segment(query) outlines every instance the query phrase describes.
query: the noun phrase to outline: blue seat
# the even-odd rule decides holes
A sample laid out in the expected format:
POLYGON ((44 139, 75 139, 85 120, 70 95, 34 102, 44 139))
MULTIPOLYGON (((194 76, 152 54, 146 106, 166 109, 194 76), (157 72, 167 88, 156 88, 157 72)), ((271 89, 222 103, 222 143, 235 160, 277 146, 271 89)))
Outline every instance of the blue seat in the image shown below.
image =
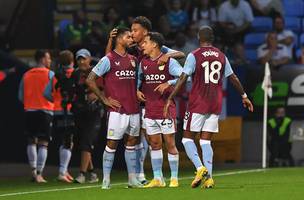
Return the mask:
POLYGON ((300 33, 302 29, 301 28, 301 19, 297 17, 285 17, 285 28, 288 29, 289 29, 297 33, 300 33))
POLYGON ((252 62, 256 62, 257 60, 257 49, 246 49, 245 51, 245 55, 248 60, 252 62))
POLYGON ((301 50, 302 52, 301 48, 297 49, 296 50, 296 58, 300 58, 301 54, 301 50))
POLYGON ((285 12, 285 16, 291 16, 300 17, 304 16, 304 4, 302 0, 287 0, 289 1, 284 1, 283 4, 285 12))
POLYGON ((303 32, 300 36, 299 43, 300 48, 302 46, 304 46, 304 34, 303 32))
POLYGON ((252 30, 253 28, 254 32, 266 32, 271 30, 272 28, 272 19, 269 17, 255 17, 254 20, 251 25, 252 25, 252 30))
POLYGON ((257 47, 265 42, 265 33, 250 33, 245 36, 244 42, 245 48, 257 48, 257 47))

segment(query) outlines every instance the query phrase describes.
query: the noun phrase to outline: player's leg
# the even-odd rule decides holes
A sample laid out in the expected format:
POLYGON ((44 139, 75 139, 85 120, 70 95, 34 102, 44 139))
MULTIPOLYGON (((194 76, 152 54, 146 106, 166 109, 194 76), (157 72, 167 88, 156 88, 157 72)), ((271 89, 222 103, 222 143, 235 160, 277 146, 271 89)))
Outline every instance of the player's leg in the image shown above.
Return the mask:
POLYGON ((34 181, 36 180, 37 172, 37 142, 38 144, 36 129, 35 120, 36 122, 35 115, 36 117, 36 112, 25 112, 25 131, 27 138, 27 150, 26 148, 27 153, 28 161, 32 171, 32 181, 34 181))
POLYGON ((175 137, 176 129, 175 120, 171 119, 165 119, 163 120, 158 120, 160 126, 162 130, 163 136, 168 152, 168 159, 171 172, 171 176, 170 183, 169 187, 177 187, 179 186, 178 181, 178 175, 179 157, 178 150, 177 150, 175 142, 175 137))
POLYGON ((126 124, 129 124, 125 121, 126 119, 120 113, 114 112, 110 112, 108 116, 107 139, 107 143, 105 149, 103 153, 103 176, 102 189, 110 189, 110 176, 112 168, 114 161, 115 154, 119 140, 123 138, 124 133, 126 129, 126 124))
POLYGON ((42 176, 44 168, 46 163, 48 152, 48 141, 47 141, 43 138, 38 138, 38 146, 37 163, 37 171, 36 182, 41 183, 45 183, 46 181, 42 176))
POLYGON ((136 174, 136 164, 138 160, 137 159, 136 145, 138 142, 139 137, 140 139, 140 132, 139 134, 140 128, 140 115, 138 114, 132 114, 130 115, 123 115, 126 119, 121 121, 126 121, 127 126, 126 133, 124 136, 125 152, 125 159, 127 167, 128 173, 128 186, 131 187, 140 187, 142 186, 141 182, 137 179, 136 174))
POLYGON ((67 123, 64 123, 66 127, 61 127, 60 130, 62 137, 62 142, 60 147, 59 148, 59 173, 58 180, 69 183, 73 182, 74 179, 73 178, 68 172, 68 168, 70 160, 72 155, 73 141, 73 135, 74 129, 73 131, 73 126, 68 125, 71 124, 72 124, 72 120, 71 116, 67 116, 67 119, 63 119, 63 120, 67 120, 67 123))
POLYGON ((146 118, 145 117, 145 121, 147 133, 149 137, 149 141, 151 146, 151 161, 153 173, 153 180, 148 184, 144 186, 145 188, 156 187, 165 187, 165 183, 163 179, 162 169, 163 161, 162 140, 161 129, 158 125, 157 121, 152 119, 146 118))
POLYGON ((42 176, 44 168, 46 163, 48 152, 48 144, 51 138, 52 118, 52 116, 42 111, 39 111, 37 117, 38 117, 37 121, 38 133, 37 137, 38 139, 38 145, 37 164, 37 171, 36 182, 37 182, 43 183, 47 181, 42 176))
POLYGON ((119 140, 114 140, 108 139, 107 142, 105 149, 103 153, 103 176, 102 189, 110 189, 110 176, 112 168, 114 162, 115 154, 119 140))
POLYGON ((32 181, 35 181, 35 179, 37 175, 37 138, 33 137, 28 137, 27 152, 28 161, 32 171, 32 181))
POLYGON ((194 141, 195 137, 195 133, 200 132, 204 123, 204 116, 199 114, 194 113, 186 112, 184 119, 184 125, 183 130, 184 128, 182 143, 185 149, 187 155, 194 165, 196 169, 196 175, 194 179, 191 184, 191 187, 194 188, 198 187, 203 179, 207 172, 207 170, 203 165, 198 153, 197 147, 194 141))
POLYGON ((145 110, 144 108, 140 110, 142 111, 141 115, 141 124, 140 135, 138 139, 138 142, 136 146, 136 161, 137 159, 136 166, 136 174, 137 178, 142 184, 146 184, 147 182, 144 172, 144 163, 146 155, 148 151, 149 147, 147 139, 148 138, 146 134, 146 127, 144 122, 144 118, 145 110))
POLYGON ((149 147, 146 137, 146 130, 142 128, 141 127, 140 134, 137 145, 136 146, 136 176, 139 181, 143 184, 146 184, 147 182, 144 171, 144 163, 149 147))
POLYGON ((205 181, 203 185, 204 188, 213 188, 214 186, 214 181, 212 177, 213 163, 213 150, 211 144, 212 135, 218 132, 218 122, 219 116, 214 114, 209 114, 211 115, 206 115, 206 119, 204 125, 202 129, 202 132, 200 136, 200 145, 202 150, 203 160, 204 164, 208 171, 208 174, 205 181))

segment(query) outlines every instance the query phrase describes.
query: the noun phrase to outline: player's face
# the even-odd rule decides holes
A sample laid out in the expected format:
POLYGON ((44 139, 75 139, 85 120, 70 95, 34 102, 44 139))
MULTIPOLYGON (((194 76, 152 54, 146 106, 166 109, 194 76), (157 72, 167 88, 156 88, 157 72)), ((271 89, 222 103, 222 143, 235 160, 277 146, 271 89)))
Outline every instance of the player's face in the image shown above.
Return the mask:
POLYGON ((44 58, 42 60, 43 65, 48 68, 52 67, 51 66, 51 60, 52 62, 51 57, 49 53, 46 53, 44 58))
POLYGON ((153 50, 156 46, 156 44, 152 41, 151 41, 149 36, 146 36, 144 39, 142 44, 141 47, 143 49, 143 53, 146 55, 150 55, 153 50))
POLYGON ((278 108, 276 112, 276 116, 277 118, 281 118, 285 117, 285 109, 283 108, 278 108))
POLYGON ((139 43, 141 43, 144 39, 147 34, 147 30, 140 25, 141 24, 133 23, 131 27, 132 39, 133 37, 134 42, 139 43))
POLYGON ((77 60, 77 64, 80 70, 82 71, 86 71, 90 69, 91 58, 89 57, 79 57, 77 60))
POLYGON ((127 31, 128 32, 125 32, 121 38, 121 41, 124 47, 127 48, 131 46, 133 42, 133 38, 132 37, 131 32, 127 31))

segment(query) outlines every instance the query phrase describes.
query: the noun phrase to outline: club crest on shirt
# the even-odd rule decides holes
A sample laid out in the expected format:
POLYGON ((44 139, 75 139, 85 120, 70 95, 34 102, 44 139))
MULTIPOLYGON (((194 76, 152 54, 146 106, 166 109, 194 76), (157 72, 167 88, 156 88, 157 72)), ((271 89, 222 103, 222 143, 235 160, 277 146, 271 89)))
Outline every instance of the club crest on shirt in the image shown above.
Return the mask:
POLYGON ((160 71, 163 71, 165 67, 165 65, 160 65, 159 68, 160 71))
POLYGON ((114 136, 114 129, 110 129, 108 132, 108 136, 114 136))
POLYGON ((134 60, 129 61, 131 62, 132 67, 134 67, 135 69, 136 65, 136 64, 134 60))

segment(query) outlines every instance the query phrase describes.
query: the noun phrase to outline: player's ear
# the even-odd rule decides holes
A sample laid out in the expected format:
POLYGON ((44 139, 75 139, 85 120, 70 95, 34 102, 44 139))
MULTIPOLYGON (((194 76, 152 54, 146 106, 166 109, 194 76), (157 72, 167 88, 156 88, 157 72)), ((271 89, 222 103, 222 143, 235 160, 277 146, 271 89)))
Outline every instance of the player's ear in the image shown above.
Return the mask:
POLYGON ((148 32, 145 28, 143 32, 144 37, 148 35, 148 32))
POLYGON ((158 44, 154 42, 153 43, 153 47, 156 48, 157 48, 158 44))

